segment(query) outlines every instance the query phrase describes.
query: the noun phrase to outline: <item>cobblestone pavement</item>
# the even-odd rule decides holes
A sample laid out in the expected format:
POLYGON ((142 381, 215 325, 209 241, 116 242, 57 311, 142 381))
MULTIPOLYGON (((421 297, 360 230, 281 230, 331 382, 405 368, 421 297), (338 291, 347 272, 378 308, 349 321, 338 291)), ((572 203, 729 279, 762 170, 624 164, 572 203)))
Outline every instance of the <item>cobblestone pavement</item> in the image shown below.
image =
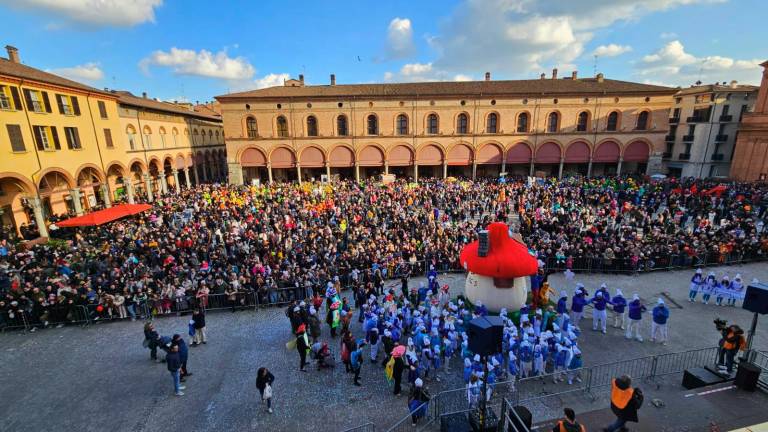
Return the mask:
MULTIPOLYGON (((264 431, 322 430, 337 431, 371 421, 382 431, 407 414, 406 397, 393 397, 380 365, 363 364, 362 387, 355 387, 342 365, 331 371, 298 372, 298 356, 295 350, 287 351, 284 345, 291 338, 289 325, 282 309, 273 308, 255 311, 213 312, 208 315, 209 344, 190 349, 189 370, 195 374, 187 380, 186 396, 173 397, 171 379, 164 365, 152 363, 142 345, 142 322, 103 323, 85 328, 69 327, 28 333, 12 332, 0 334, 0 372, 4 400, 0 405, 0 431, 210 431, 226 429, 264 431), (255 372, 259 366, 268 366, 276 376, 273 414, 267 414, 254 386, 255 372)), ((584 282, 591 292, 604 281, 611 290, 619 286, 627 296, 636 291, 650 307, 662 292, 671 308, 670 341, 667 346, 626 340, 619 330, 609 329, 607 335, 590 332, 590 318, 581 323, 586 332, 580 340, 586 366, 659 353, 714 346, 719 338, 711 321, 718 316, 748 328, 752 315, 742 309, 688 303, 687 292, 691 271, 649 273, 641 276, 579 275, 566 286, 571 292, 576 281, 584 282)), ((737 267, 717 267, 715 273, 741 274, 746 282, 755 277, 768 281, 768 265, 751 264, 737 267)), ((432 393, 461 385, 459 361, 454 361, 454 370, 440 374, 440 381, 427 382, 432 393)), ((157 319, 158 329, 162 335, 185 334, 188 316, 157 319)), ((768 350, 768 321, 764 319, 759 326, 755 347, 768 350)), ((441 282, 448 283, 456 295, 462 291, 464 275, 441 275, 441 282)), ((549 279, 557 292, 566 285, 562 275, 554 275, 549 279)), ((647 339, 651 321, 646 321, 643 330, 647 339)), ((329 336, 324 325, 323 338, 329 336)), ((352 326, 359 334, 359 325, 352 326)))

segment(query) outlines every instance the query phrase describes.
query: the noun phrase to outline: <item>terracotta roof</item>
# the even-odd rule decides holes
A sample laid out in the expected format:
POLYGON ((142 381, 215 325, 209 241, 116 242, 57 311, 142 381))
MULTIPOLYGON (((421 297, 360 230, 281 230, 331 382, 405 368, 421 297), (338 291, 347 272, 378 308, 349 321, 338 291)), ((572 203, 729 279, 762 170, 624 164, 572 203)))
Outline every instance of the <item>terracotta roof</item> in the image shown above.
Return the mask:
POLYGON ((221 122, 221 118, 217 116, 207 115, 203 113, 192 111, 184 107, 171 103, 158 101, 148 98, 134 96, 133 94, 127 91, 116 91, 113 93, 118 96, 120 104, 139 107, 159 111, 163 111, 181 115, 193 117, 211 121, 221 122))
POLYGON ((0 75, 9 76, 25 80, 39 82, 64 87, 71 88, 90 93, 96 93, 104 95, 109 95, 109 93, 44 71, 20 63, 16 63, 4 58, 0 58, 0 75))
POLYGON ((527 96, 567 94, 632 94, 639 93, 674 94, 678 89, 668 87, 605 79, 601 83, 595 78, 569 79, 495 80, 487 81, 402 83, 299 86, 279 86, 237 93, 216 96, 216 100, 260 98, 279 98, 294 97, 298 98, 349 97, 357 96, 361 97, 434 96, 475 95, 481 94, 494 95, 512 95, 527 96))
POLYGON ((759 86, 749 85, 745 85, 739 84, 734 87, 728 85, 708 84, 706 85, 700 85, 682 89, 678 93, 678 95, 685 95, 707 93, 715 91, 720 92, 727 92, 744 91, 749 92, 758 90, 759 86))

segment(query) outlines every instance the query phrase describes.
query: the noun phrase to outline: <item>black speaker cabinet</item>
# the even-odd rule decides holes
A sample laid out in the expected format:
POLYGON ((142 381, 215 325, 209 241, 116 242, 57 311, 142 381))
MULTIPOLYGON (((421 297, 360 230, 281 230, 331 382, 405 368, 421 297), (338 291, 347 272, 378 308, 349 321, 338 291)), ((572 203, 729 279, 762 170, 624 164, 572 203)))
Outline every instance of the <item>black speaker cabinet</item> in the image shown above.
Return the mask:
POLYGON ((503 322, 501 318, 497 316, 488 316, 474 319, 470 321, 468 330, 469 342, 469 349, 474 353, 483 356, 493 355, 502 351, 503 326, 503 322))
POLYGON ((533 421, 533 417, 530 411, 524 406, 516 406, 510 409, 510 411, 514 411, 514 413, 510 412, 509 415, 510 423, 507 428, 507 432, 512 432, 528 430, 532 428, 533 421), (515 412, 517 414, 515 417, 515 412))
POLYGON ((472 429, 466 413, 458 413, 440 417, 440 432, 470 432, 472 429))
POLYGON ((755 283, 749 285, 746 290, 742 308, 755 313, 764 314, 768 314, 768 285, 761 283, 755 283))
POLYGON ((487 416, 484 427, 481 424, 481 415, 479 409, 474 410, 469 413, 469 422, 473 432, 495 432, 498 428, 499 420, 492 408, 489 405, 486 410, 487 416))
POLYGON ((737 371, 734 383, 740 389, 751 392, 756 390, 761 371, 759 367, 753 363, 747 362, 740 362, 737 371))

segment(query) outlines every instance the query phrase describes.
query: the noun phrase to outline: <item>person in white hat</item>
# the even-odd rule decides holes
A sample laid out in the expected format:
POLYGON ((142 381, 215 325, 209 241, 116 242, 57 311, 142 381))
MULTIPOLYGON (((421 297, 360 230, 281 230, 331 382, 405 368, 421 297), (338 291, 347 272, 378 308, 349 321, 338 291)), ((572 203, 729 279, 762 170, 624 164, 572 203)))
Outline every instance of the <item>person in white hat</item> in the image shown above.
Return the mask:
POLYGON ((631 301, 628 306, 628 314, 629 322, 625 336, 628 340, 634 336, 639 342, 643 341, 640 332, 642 319, 642 315, 647 309, 641 302, 638 294, 634 293, 631 301))
POLYGON ((702 287, 702 303, 708 304, 709 300, 711 296, 716 290, 718 284, 716 278, 715 273, 710 271, 702 287))
POLYGON ((705 282, 702 269, 698 268, 694 275, 691 279, 689 290, 689 302, 695 302, 698 292, 701 291, 705 282))
POLYGON ((716 288, 716 304, 719 306, 724 306, 722 302, 724 298, 730 296, 730 291, 731 283, 729 277, 725 274, 716 288))
POLYGON ((421 417, 425 415, 427 411, 428 403, 431 398, 427 390, 424 386, 423 379, 417 378, 414 383, 414 385, 408 399, 409 412, 411 412, 412 426, 416 426, 421 417))
POLYGON ((730 295, 727 302, 728 306, 735 307, 737 300, 743 300, 745 292, 745 288, 740 274, 737 274, 731 284, 730 295))
POLYGON ((625 325, 626 309, 627 302, 623 295, 621 289, 616 288, 616 294, 611 300, 614 321, 613 326, 615 328, 625 329, 625 325))
POLYGON ((654 342, 660 342, 664 345, 666 345, 668 338, 668 320, 670 316, 669 310, 666 306, 663 299, 659 298, 652 312, 653 320, 652 319, 651 340, 654 342))

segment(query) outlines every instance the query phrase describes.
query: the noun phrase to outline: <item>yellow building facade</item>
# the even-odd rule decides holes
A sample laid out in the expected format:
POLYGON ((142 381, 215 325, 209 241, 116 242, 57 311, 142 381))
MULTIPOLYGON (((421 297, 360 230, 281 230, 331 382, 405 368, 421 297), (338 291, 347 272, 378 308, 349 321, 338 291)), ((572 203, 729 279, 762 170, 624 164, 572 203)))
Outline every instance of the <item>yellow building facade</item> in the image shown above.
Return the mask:
POLYGON ((132 96, 123 92, 103 91, 21 64, 17 49, 7 46, 8 58, 0 58, 0 220, 5 232, 18 232, 23 225, 35 224, 43 236, 47 235, 47 219, 53 215, 76 215, 95 209, 111 206, 113 201, 123 199, 132 203, 138 193, 150 200, 163 190, 226 177, 225 150, 220 118, 194 112, 180 106, 132 96), (132 148, 130 131, 144 127, 151 139, 162 131, 168 134, 165 141, 159 137, 151 145, 135 132, 132 148), (207 133, 205 139, 195 137, 195 131, 207 133), (172 134, 175 129, 179 133, 174 142, 172 134))
POLYGON ((632 172, 660 173, 665 136, 669 128, 669 112, 677 89, 605 79, 602 74, 588 78, 578 78, 576 72, 565 78, 558 78, 556 69, 551 76, 535 80, 493 81, 487 73, 485 81, 388 84, 337 85, 333 75, 329 85, 304 85, 303 77, 288 81, 282 86, 218 96, 222 111, 231 183, 319 178, 323 175, 362 179, 378 174, 389 173, 417 180, 421 177, 522 175, 602 175, 632 172))

